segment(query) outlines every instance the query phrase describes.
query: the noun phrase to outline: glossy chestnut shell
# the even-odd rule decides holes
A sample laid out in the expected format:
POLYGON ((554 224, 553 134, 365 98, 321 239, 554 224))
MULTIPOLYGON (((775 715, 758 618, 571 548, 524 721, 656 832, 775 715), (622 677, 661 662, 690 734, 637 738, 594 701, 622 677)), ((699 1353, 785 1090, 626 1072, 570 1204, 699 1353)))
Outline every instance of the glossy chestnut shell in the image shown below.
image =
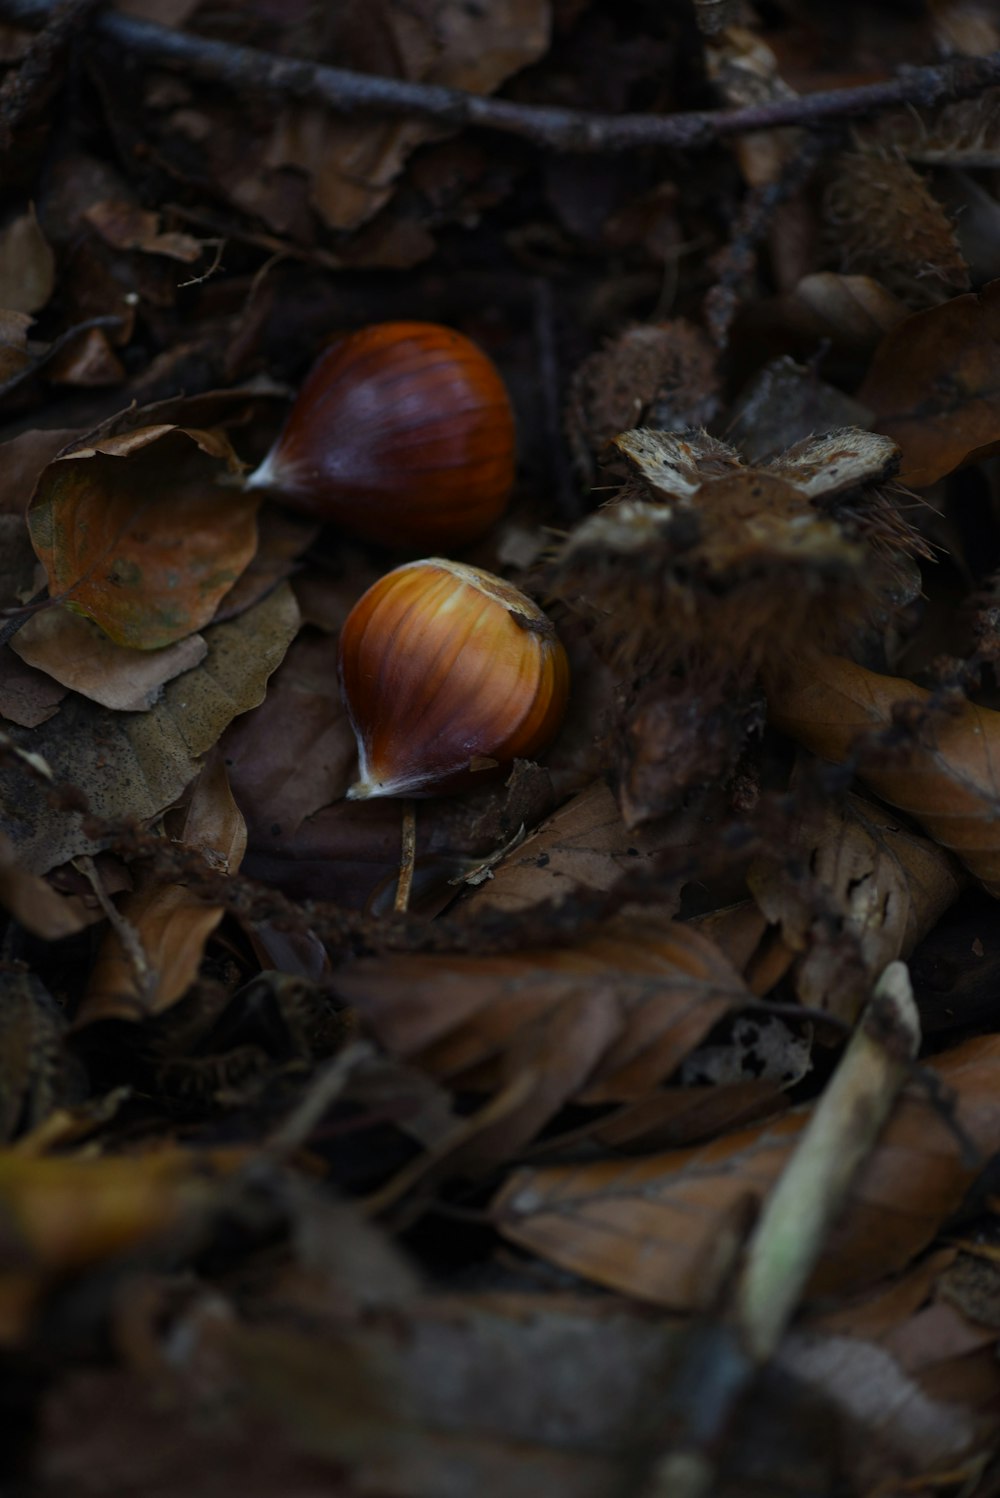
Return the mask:
POLYGON ((465 336, 444 326, 418 322, 389 322, 366 327, 336 340, 319 357, 304 381, 278 442, 247 484, 268 489, 290 506, 339 526, 360 538, 400 547, 459 545, 485 532, 504 510, 515 476, 515 432, 513 414, 504 383, 492 361, 465 336))
POLYGON ((567 658, 550 620, 532 601, 506 581, 475 568, 437 557, 397 567, 371 587, 353 608, 341 633, 339 664, 342 690, 358 743, 360 779, 347 795, 355 799, 396 795, 431 795, 482 784, 484 774, 510 765, 515 758, 532 758, 551 741, 561 722, 568 698, 569 672, 567 658))

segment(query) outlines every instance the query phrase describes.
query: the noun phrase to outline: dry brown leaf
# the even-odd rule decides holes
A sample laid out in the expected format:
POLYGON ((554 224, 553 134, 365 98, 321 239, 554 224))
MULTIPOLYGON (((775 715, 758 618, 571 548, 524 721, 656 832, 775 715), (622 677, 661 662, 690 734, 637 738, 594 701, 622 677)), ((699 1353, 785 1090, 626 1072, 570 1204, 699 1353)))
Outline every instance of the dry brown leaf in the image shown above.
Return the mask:
POLYGON ((1000 752, 1000 713, 968 702, 929 713, 932 694, 905 680, 878 675, 841 657, 817 657, 803 673, 779 672, 768 682, 769 720, 822 758, 837 762, 855 757, 859 774, 881 798, 914 818, 939 844, 955 853, 992 895, 1000 896, 1000 777, 996 766, 1000 752), (891 729, 898 722, 891 751, 863 742, 863 736, 891 729))
POLYGON ((25 728, 34 728, 46 722, 54 716, 67 693, 67 689, 45 674, 22 663, 10 648, 0 650, 0 716, 25 728))
POLYGON ((811 274, 803 278, 793 291, 780 300, 782 313, 792 327, 811 338, 829 338, 837 345, 855 348, 872 348, 908 315, 908 308, 879 281, 864 275, 846 275, 826 271, 811 274))
POLYGON ((898 444, 902 454, 900 478, 911 487, 925 487, 966 464, 981 461, 1000 447, 1000 281, 993 281, 979 293, 956 297, 940 306, 913 315, 889 333, 876 352, 870 369, 858 395, 876 414, 876 426, 898 444))
MULTIPOLYGON (((859 1476, 863 1486, 855 1491, 904 1493, 917 1491, 909 1483, 886 1489, 883 1483, 886 1448, 893 1452, 904 1473, 954 1470, 960 1458, 976 1450, 992 1433, 995 1422, 976 1415, 954 1386, 940 1390, 937 1397, 930 1397, 885 1347, 852 1338, 793 1332, 784 1342, 776 1360, 777 1368, 827 1401, 872 1434, 859 1476)), ((922 1478, 917 1479, 922 1489, 928 1491, 922 1478)))
POLYGON ((33 207, 9 221, 0 232, 0 307, 21 313, 36 313, 47 303, 55 287, 55 256, 39 225, 33 207))
MULTIPOLYGON (((502 1190, 495 1204, 496 1221, 506 1237, 543 1257, 610 1288, 680 1311, 703 1307, 709 1287, 702 1278, 715 1239, 748 1198, 763 1196, 777 1180, 807 1119, 807 1109, 693 1149, 629 1161, 609 1160, 518 1171, 502 1190)), ((855 1185, 848 1210, 827 1245, 809 1290, 813 1296, 849 1293, 901 1269, 928 1244, 945 1219, 959 1205, 974 1173, 962 1160, 959 1143, 944 1120, 923 1095, 906 1093, 855 1185)), ((987 1155, 994 1149, 1000 1128, 1000 1036, 977 1037, 934 1061, 931 1069, 957 1096, 957 1117, 972 1142, 987 1155)))
POLYGON ((189 429, 161 423, 94 440, 54 460, 42 475, 28 511, 28 523, 34 548, 46 570, 50 591, 98 623, 116 643, 141 650, 167 646, 207 624, 256 551, 258 498, 232 486, 222 487, 219 478, 238 474, 240 465, 227 438, 219 431, 189 429))
MULTIPOLYGON (((119 915, 139 950, 127 951, 118 930, 109 929, 98 953, 76 1021, 78 1026, 109 1018, 137 1020, 162 1012, 183 996, 197 976, 207 941, 222 919, 224 908, 210 904, 180 884, 163 884, 148 875, 119 905, 119 915)), ((210 753, 194 785, 185 820, 176 841, 202 853, 209 868, 237 873, 246 848, 246 825, 230 791, 224 759, 217 748, 210 753)))
POLYGON ((41 475, 47 466, 59 453, 80 440, 86 433, 77 428, 30 429, 0 446, 0 513, 16 515, 23 521, 24 513, 41 475))
POLYGON ((337 993, 354 1003, 380 1040, 393 1053, 416 1060, 422 1069, 449 1082, 503 1087, 527 1076, 533 1080, 529 1099, 517 1102, 522 1123, 530 1108, 530 1127, 517 1130, 517 1142, 528 1138, 571 1097, 594 1105, 642 1097, 668 1077, 721 1016, 747 1000, 747 991, 723 954, 695 930, 651 913, 623 912, 576 946, 486 957, 398 956, 359 961, 336 976, 337 993))
POLYGON ((807 804, 789 861, 760 858, 751 869, 747 881, 764 916, 780 928, 783 941, 799 955, 792 979, 803 1005, 825 1009, 852 1022, 876 979, 891 960, 908 955, 958 897, 964 882, 955 863, 943 849, 898 823, 884 808, 850 795, 841 803, 807 804))
POLYGON ((161 232, 159 215, 127 201, 106 199, 92 204, 84 212, 83 219, 95 229, 107 243, 118 249, 139 250, 148 254, 159 255, 190 265, 199 259, 202 253, 202 243, 187 233, 161 232))
POLYGON ((764 363, 742 388, 730 408, 727 426, 727 438, 742 454, 746 463, 767 463, 787 449, 811 439, 816 432, 830 433, 850 428, 866 430, 872 426, 872 414, 869 409, 834 385, 820 378, 815 367, 800 363, 787 356, 781 356, 764 363))
POLYGON ((748 1079, 725 1085, 659 1088, 645 1098, 625 1104, 581 1130, 587 1139, 605 1150, 638 1153, 682 1147, 710 1139, 725 1131, 739 1129, 784 1112, 789 1105, 787 1095, 777 1083, 748 1079))
POLYGON ((233 793, 255 836, 264 832, 285 842, 294 836, 304 819, 341 798, 354 777, 357 749, 338 686, 336 638, 310 630, 297 639, 269 683, 265 701, 227 730, 224 747, 233 793))
POLYGON ((62 384, 86 388, 101 388, 124 382, 127 376, 124 366, 114 351, 107 330, 93 326, 65 345, 48 361, 45 371, 47 380, 52 384, 62 384))
MULTIPOLYGON (((55 785, 78 788, 87 798, 92 811, 101 818, 152 820, 177 798, 197 773, 200 757, 212 746, 232 719, 262 701, 266 682, 298 630, 301 616, 287 582, 237 619, 207 628, 205 635, 210 650, 203 664, 167 685, 161 700, 149 712, 113 715, 80 697, 70 696, 53 719, 30 732, 12 729, 10 737, 48 763, 55 785)), ((40 783, 15 761, 0 763, 0 824, 15 846, 20 863, 37 874, 99 846, 84 828, 76 811, 55 811, 40 783)))
POLYGON ((157 702, 164 684, 201 663, 208 651, 204 637, 195 633, 161 649, 139 651, 115 643, 89 619, 58 606, 38 611, 29 617, 11 641, 11 649, 28 665, 41 670, 61 684, 108 708, 121 711, 147 711, 157 702))
POLYGON ((607 891, 629 873, 648 866, 656 851, 654 840, 641 833, 633 833, 625 826, 614 795, 604 781, 597 781, 564 805, 489 870, 489 874, 468 897, 462 908, 473 912, 492 910, 513 913, 546 902, 568 900, 583 890, 607 891))
POLYGON ((0 832, 0 903, 18 923, 33 934, 50 941, 60 940, 83 929, 86 922, 73 905, 40 877, 18 866, 15 849, 6 835, 0 832))
MULTIPOLYGON (((338 115, 319 105, 289 101, 283 108, 257 117, 264 136, 254 153, 246 152, 246 118, 213 108, 214 100, 197 109, 186 99, 164 116, 161 137, 164 150, 177 155, 177 142, 199 149, 220 191, 244 211, 263 218, 275 232, 286 233, 301 211, 297 179, 305 179, 308 203, 332 230, 354 229, 368 221, 388 201, 408 157, 419 144, 449 133, 425 121, 338 115)), ((458 0, 373 0, 314 11, 297 24, 290 18, 289 50, 368 73, 489 93, 516 71, 537 60, 548 47, 551 19, 549 0, 495 0, 488 6, 469 7, 458 0)))

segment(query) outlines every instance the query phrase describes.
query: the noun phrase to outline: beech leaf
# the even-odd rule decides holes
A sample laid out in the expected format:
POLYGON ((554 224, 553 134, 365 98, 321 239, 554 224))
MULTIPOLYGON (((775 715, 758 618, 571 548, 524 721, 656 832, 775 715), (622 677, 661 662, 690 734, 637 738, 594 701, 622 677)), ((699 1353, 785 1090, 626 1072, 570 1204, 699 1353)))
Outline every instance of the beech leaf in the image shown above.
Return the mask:
MULTIPOLYGON (((709 1287, 702 1276, 713 1246, 749 1193, 762 1197, 777 1181, 810 1114, 802 1110, 695 1148, 633 1160, 610 1159, 518 1171, 495 1201, 495 1217, 504 1236, 545 1258, 605 1286, 679 1311, 703 1308, 709 1287)), ((812 1295, 846 1294, 902 1268, 927 1245, 944 1219, 958 1207, 973 1175, 951 1130, 924 1096, 906 1093, 853 1188, 848 1210, 827 1245, 809 1289, 812 1295)), ((932 1062, 942 1085, 956 1090, 958 1119, 973 1143, 987 1153, 994 1148, 1000 1121, 1000 1096, 996 1088, 1000 1036, 977 1037, 932 1062)))
POLYGON ((876 429, 889 435, 902 451, 900 481, 920 489, 961 467, 991 455, 1000 445, 1000 281, 993 281, 979 293, 957 296, 939 306, 913 315, 888 333, 878 349, 857 397, 874 411, 876 429))
POLYGON ((109 437, 57 457, 43 472, 28 510, 28 524, 34 548, 46 571, 50 592, 96 622, 115 643, 144 650, 164 647, 203 627, 211 620, 219 603, 250 562, 257 545, 256 516, 259 498, 217 483, 222 474, 236 475, 240 465, 227 439, 219 432, 157 424, 109 437))
POLYGON ((951 850, 994 896, 1000 896, 1000 712, 965 701, 952 710, 928 711, 932 694, 906 680, 878 675, 841 657, 823 656, 802 673, 778 672, 768 684, 770 721, 821 757, 839 762, 856 753, 860 776, 883 799, 912 816, 940 845, 951 850), (890 751, 862 737, 893 726, 894 718, 900 722, 890 751), (920 720, 904 726, 900 716, 910 706, 920 720))
MULTIPOLYGON (((149 712, 120 713, 109 719, 106 710, 80 697, 71 695, 54 718, 30 732, 11 729, 11 739, 48 762, 56 785, 79 788, 97 816, 150 821, 174 801, 197 774, 200 759, 234 717, 262 700, 266 682, 298 629, 300 615, 288 583, 237 618, 205 630, 208 654, 202 664, 167 685, 162 698, 149 712)), ((73 811, 54 812, 43 788, 16 761, 0 764, 0 826, 13 842, 20 865, 38 874, 100 845, 73 811)))

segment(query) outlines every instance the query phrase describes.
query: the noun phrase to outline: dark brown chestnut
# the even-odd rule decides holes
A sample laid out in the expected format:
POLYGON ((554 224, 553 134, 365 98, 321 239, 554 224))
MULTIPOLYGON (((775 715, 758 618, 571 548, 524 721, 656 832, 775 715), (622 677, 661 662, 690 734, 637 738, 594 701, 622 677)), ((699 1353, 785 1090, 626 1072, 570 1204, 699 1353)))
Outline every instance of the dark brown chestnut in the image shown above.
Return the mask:
POLYGON ((485 532, 503 511, 514 480, 515 432, 511 406, 503 381, 491 360, 465 336, 447 327, 422 322, 390 322, 366 327, 336 340, 323 352, 306 377, 285 426, 269 455, 247 482, 252 487, 265 488, 288 505, 325 521, 334 522, 354 535, 390 546, 459 545, 485 532))

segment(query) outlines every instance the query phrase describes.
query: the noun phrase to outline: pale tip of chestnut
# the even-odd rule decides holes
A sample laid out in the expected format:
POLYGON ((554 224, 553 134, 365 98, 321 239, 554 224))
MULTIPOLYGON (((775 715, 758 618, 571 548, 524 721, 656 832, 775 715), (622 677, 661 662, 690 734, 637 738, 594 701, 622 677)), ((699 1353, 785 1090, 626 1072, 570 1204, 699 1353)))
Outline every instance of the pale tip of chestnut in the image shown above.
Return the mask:
POLYGON ((281 475, 279 470, 280 466, 275 460, 277 450, 275 446, 267 455, 257 468, 244 478, 243 482, 245 490, 255 490, 259 489, 270 490, 280 486, 281 475))

